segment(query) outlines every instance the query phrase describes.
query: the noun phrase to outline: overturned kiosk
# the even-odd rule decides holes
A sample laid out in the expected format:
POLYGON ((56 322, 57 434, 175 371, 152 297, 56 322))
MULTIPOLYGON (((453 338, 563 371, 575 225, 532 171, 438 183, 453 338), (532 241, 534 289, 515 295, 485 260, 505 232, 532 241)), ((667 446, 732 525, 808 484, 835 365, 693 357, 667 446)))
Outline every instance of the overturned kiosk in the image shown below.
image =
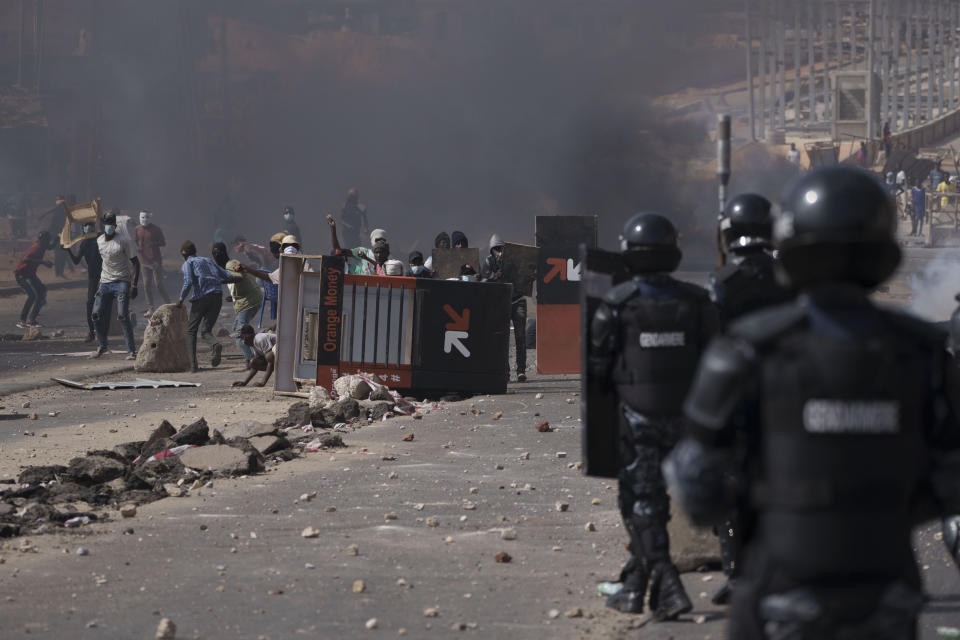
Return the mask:
POLYGON ((442 392, 505 393, 508 379, 509 320, 512 288, 510 284, 347 274, 343 256, 281 256, 277 326, 277 359, 274 390, 280 394, 296 394, 305 381, 330 390, 338 376, 366 372, 388 387, 419 393, 442 392))

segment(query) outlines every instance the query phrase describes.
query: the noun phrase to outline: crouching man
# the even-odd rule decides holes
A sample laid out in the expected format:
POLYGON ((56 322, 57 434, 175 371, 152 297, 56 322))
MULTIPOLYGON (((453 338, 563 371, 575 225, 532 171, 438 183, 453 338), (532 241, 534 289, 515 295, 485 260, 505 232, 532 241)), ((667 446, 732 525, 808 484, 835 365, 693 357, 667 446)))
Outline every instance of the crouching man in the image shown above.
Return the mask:
POLYGON ((265 374, 262 380, 253 386, 264 387, 274 371, 276 360, 276 351, 277 335, 272 333, 256 333, 251 325, 244 325, 238 333, 238 337, 244 344, 252 349, 254 354, 250 362, 247 376, 244 380, 234 382, 232 386, 239 387, 247 386, 258 372, 264 370, 265 374))

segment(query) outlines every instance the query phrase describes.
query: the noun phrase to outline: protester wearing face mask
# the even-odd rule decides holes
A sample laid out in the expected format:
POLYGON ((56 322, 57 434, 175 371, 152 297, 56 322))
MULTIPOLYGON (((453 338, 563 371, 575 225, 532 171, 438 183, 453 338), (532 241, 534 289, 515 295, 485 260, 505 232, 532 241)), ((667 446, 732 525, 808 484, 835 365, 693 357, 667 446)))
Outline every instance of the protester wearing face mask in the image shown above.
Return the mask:
POLYGON ((22 256, 14 271, 15 279, 18 285, 25 291, 27 298, 23 306, 17 327, 24 329, 35 326, 41 326, 37 321, 37 315, 46 302, 46 287, 39 279, 36 274, 38 267, 42 265, 49 268, 54 264, 44 259, 44 254, 51 246, 51 234, 44 230, 22 256))
POLYGON ((411 274, 415 277, 428 279, 433 278, 433 274, 424 264, 424 260, 421 252, 417 251, 414 251, 409 254, 408 261, 411 274))
POLYGON ((182 307, 185 299, 192 293, 190 300, 191 304, 187 329, 187 344, 193 373, 198 371, 196 356, 197 334, 200 330, 200 336, 209 347, 211 352, 211 367, 219 366, 222 355, 222 347, 213 335, 213 328, 221 309, 223 300, 222 285, 228 283, 240 283, 244 276, 228 272, 217 264, 210 258, 198 256, 195 244, 188 240, 181 246, 181 255, 184 260, 182 272, 184 282, 177 305, 182 307))
POLYGON ((283 210, 283 223, 282 228, 285 234, 294 236, 301 239, 301 232, 297 224, 294 219, 295 213, 293 206, 286 206, 283 210))
MULTIPOLYGON (((275 285, 279 285, 280 281, 280 266, 278 265, 276 269, 269 272, 257 269, 250 266, 241 264, 238 269, 240 273, 248 274, 275 285)), ((295 236, 287 235, 282 240, 280 244, 280 254, 292 256, 303 255, 300 249, 299 241, 295 236)), ((313 269, 308 260, 302 260, 302 272, 313 272, 313 269)))
POLYGON ((161 248, 165 246, 165 240, 162 230, 152 222, 153 213, 146 211, 141 211, 139 215, 139 224, 135 229, 135 240, 139 251, 139 255, 142 266, 148 308, 145 313, 145 317, 152 315, 155 306, 155 289, 165 304, 170 304, 170 298, 165 289, 162 262, 161 248))
POLYGON ((93 316, 93 307, 101 275, 102 261, 97 241, 99 236, 96 232, 94 221, 82 224, 82 231, 84 235, 95 234, 82 240, 78 248, 78 254, 74 255, 71 249, 67 251, 74 265, 78 265, 81 259, 85 261, 88 273, 88 282, 86 306, 86 316, 88 327, 88 334, 84 342, 89 343, 93 342, 96 338, 93 316))
POLYGON ((98 350, 91 355, 92 358, 99 358, 108 351, 107 334, 109 327, 109 315, 113 301, 117 300, 118 316, 126 343, 128 360, 136 360, 136 350, 133 333, 133 326, 129 313, 130 301, 136 298, 141 271, 136 249, 125 236, 118 232, 116 214, 112 211, 103 216, 104 233, 96 239, 102 261, 100 281, 92 311, 96 336, 98 341, 98 350))

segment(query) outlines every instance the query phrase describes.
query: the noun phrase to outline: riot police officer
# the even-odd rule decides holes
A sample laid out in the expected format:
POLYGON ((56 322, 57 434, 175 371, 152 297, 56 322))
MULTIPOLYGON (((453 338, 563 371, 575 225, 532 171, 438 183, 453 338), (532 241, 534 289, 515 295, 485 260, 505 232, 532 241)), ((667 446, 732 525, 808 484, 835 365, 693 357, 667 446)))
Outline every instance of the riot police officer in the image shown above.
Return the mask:
POLYGON ((770 252, 772 248, 772 229, 771 202, 762 196, 752 193, 743 193, 733 197, 725 206, 720 222, 720 226, 723 249, 728 259, 726 264, 715 271, 710 275, 708 288, 712 299, 719 308, 721 323, 724 327, 737 318, 747 313, 787 301, 793 296, 790 291, 777 282, 774 271, 774 259, 770 252))
MULTIPOLYGON (((726 327, 734 320, 747 313, 786 302, 792 298, 792 292, 777 282, 774 270, 775 261, 770 252, 772 248, 772 229, 771 202, 762 196, 754 193, 743 193, 735 196, 726 204, 720 222, 720 235, 728 262, 710 275, 708 287, 711 298, 718 307, 722 326, 726 327)), ((737 540, 736 535, 737 525, 734 518, 717 527, 717 533, 720 543, 722 568, 728 580, 712 597, 713 604, 728 604, 736 573, 737 540)))
POLYGON ((608 291, 593 317, 590 329, 589 374, 615 387, 619 404, 619 505, 629 539, 630 560, 621 573, 622 590, 608 598, 607 605, 625 613, 640 613, 649 584, 650 606, 657 620, 673 619, 693 608, 670 557, 668 536, 669 500, 660 467, 663 458, 680 436, 681 408, 703 349, 719 326, 716 311, 704 289, 672 278, 669 274, 678 267, 681 257, 676 230, 669 220, 656 213, 641 213, 630 218, 621 237, 622 258, 632 278, 608 291))
POLYGON ((878 640, 915 638, 916 619, 922 605, 921 582, 911 548, 911 528, 925 517, 959 512, 960 492, 960 425, 957 420, 957 369, 944 348, 946 335, 932 325, 905 314, 878 308, 868 298, 869 291, 892 275, 901 257, 895 240, 896 210, 887 192, 871 175, 850 167, 828 167, 801 176, 789 188, 774 226, 779 266, 799 297, 793 302, 745 316, 711 344, 703 358, 683 410, 691 425, 690 435, 674 449, 664 468, 673 493, 696 523, 719 522, 737 505, 744 514, 742 571, 733 594, 730 637, 745 640, 768 638, 878 640))

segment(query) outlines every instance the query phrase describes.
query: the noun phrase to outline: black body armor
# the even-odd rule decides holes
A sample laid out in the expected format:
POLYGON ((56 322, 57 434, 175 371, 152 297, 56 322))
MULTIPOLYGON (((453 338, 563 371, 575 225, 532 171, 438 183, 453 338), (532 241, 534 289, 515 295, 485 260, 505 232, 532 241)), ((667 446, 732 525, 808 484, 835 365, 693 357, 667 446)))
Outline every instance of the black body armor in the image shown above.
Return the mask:
POLYGON ((722 327, 727 326, 734 320, 748 313, 789 301, 794 296, 790 291, 777 282, 774 269, 774 258, 761 249, 742 256, 734 256, 733 261, 711 274, 709 284, 711 299, 718 305, 722 327))

